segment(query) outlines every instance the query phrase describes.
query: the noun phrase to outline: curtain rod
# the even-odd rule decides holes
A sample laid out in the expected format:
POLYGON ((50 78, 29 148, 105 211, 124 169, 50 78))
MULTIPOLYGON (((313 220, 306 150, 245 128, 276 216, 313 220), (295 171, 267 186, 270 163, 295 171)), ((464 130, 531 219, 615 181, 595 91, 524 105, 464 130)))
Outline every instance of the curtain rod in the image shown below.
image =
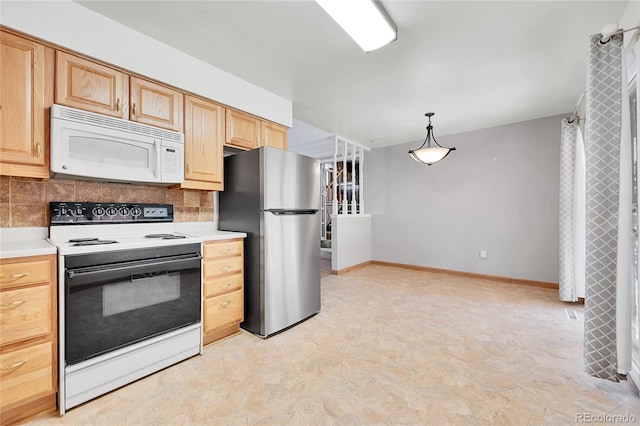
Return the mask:
POLYGON ((573 123, 576 119, 578 110, 584 99, 586 91, 586 87, 585 87, 579 97, 576 105, 573 112, 568 121, 569 123, 573 123))
MULTIPOLYGON (((614 35, 618 35, 631 31, 635 30, 640 29, 640 26, 638 26, 626 29, 617 29, 614 31, 609 30, 608 32, 607 26, 605 26, 605 27, 601 33, 601 43, 605 43, 609 41, 610 37, 614 35)), ((612 25, 614 24, 610 24, 608 25, 612 25)))
MULTIPOLYGON (((613 24, 609 24, 602 30, 601 35, 601 43, 605 43, 608 42, 611 36, 618 35, 631 31, 635 30, 640 29, 640 26, 629 28, 625 30, 623 29, 617 29, 617 25, 613 24)), ((573 112, 568 121, 569 123, 573 123, 575 121, 577 114, 579 108, 584 99, 586 91, 586 87, 585 87, 579 97, 576 105, 573 112)))

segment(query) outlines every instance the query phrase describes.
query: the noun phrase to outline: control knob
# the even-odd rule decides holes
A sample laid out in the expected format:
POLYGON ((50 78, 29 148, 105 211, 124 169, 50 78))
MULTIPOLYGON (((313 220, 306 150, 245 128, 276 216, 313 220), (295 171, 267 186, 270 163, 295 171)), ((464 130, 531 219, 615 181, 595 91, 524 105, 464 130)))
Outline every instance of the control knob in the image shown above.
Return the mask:
POLYGON ((105 213, 105 209, 102 207, 96 207, 92 209, 92 214, 97 217, 100 217, 104 215, 105 213))
POLYGON ((70 212, 72 216, 77 216, 75 217, 81 216, 83 215, 83 211, 82 207, 79 207, 78 205, 78 207, 70 209, 69 212, 70 212))
POLYGON ((124 207, 121 207, 119 210, 120 215, 124 217, 125 216, 129 215, 130 212, 128 208, 124 207))
POLYGON ((112 217, 116 215, 118 212, 116 208, 112 206, 111 206, 106 209, 106 214, 112 217))
POLYGON ((131 214, 133 217, 137 217, 141 215, 142 214, 142 210, 138 207, 136 206, 131 209, 131 214))

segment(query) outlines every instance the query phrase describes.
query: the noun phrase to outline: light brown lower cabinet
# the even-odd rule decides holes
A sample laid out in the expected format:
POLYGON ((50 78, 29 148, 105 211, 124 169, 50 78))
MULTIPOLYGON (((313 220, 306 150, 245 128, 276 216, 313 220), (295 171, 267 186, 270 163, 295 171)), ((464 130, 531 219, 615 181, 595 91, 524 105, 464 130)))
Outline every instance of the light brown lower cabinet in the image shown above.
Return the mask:
POLYGON ((47 255, 7 259, 0 260, 0 424, 5 425, 16 423, 44 413, 55 411, 57 390, 57 326, 56 259, 55 255, 47 255))
POLYGON ((203 245, 203 277, 204 281, 203 304, 204 319, 203 344, 208 344, 226 337, 239 333, 239 324, 244 320, 244 274, 243 270, 244 260, 243 239, 231 239, 230 240, 206 241, 203 245))

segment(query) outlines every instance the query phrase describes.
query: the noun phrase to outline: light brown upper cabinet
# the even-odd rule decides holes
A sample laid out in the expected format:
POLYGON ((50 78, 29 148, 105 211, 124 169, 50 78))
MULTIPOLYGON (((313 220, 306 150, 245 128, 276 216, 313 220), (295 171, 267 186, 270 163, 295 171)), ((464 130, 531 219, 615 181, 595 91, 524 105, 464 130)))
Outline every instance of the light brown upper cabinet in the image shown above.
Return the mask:
POLYGON ((207 190, 223 190, 223 153, 225 109, 212 102, 192 96, 185 95, 185 181, 179 186, 185 188, 207 190))
POLYGON ((54 50, 41 44, 0 30, 0 175, 6 175, 39 178, 49 178, 49 109, 53 101, 54 59, 54 50))
POLYGON ((227 146, 246 150, 256 148, 260 146, 260 125, 261 121, 259 118, 228 108, 226 110, 226 121, 225 144, 227 146))
POLYGON ((130 79, 130 87, 131 91, 130 100, 130 119, 137 122, 160 127, 180 132, 183 132, 183 94, 176 90, 148 81, 132 76, 130 79))
POLYGON ((56 103, 89 111, 126 119, 128 118, 129 81, 128 75, 114 69, 58 50, 56 60, 56 78, 55 99, 56 103))
POLYGON ((138 122, 181 132, 183 131, 183 94, 171 88, 127 74, 110 67, 63 52, 58 50, 56 62, 56 78, 55 99, 56 103, 84 110, 138 122))
POLYGON ((287 150, 287 138, 288 128, 284 126, 279 125, 269 122, 265 121, 261 121, 261 140, 262 138, 261 146, 268 146, 278 148, 283 150, 287 150))

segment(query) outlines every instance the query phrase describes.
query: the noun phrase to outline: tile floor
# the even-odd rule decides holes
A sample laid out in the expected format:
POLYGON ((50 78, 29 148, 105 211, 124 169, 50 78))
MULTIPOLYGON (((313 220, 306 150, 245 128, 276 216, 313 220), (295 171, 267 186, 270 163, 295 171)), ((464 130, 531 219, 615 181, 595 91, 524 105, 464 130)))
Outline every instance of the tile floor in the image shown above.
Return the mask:
POLYGON ((631 382, 613 383, 589 377, 582 372, 582 306, 558 302, 556 291, 476 279, 371 265, 344 275, 322 278, 322 311, 317 316, 265 341, 246 333, 206 347, 205 353, 73 409, 61 418, 51 415, 35 420, 32 424, 114 425, 181 424, 257 425, 392 424, 447 424, 549 425, 576 424, 576 415, 633 415, 640 424, 640 400, 631 382), (568 320, 563 308, 576 309, 580 320, 568 320))

